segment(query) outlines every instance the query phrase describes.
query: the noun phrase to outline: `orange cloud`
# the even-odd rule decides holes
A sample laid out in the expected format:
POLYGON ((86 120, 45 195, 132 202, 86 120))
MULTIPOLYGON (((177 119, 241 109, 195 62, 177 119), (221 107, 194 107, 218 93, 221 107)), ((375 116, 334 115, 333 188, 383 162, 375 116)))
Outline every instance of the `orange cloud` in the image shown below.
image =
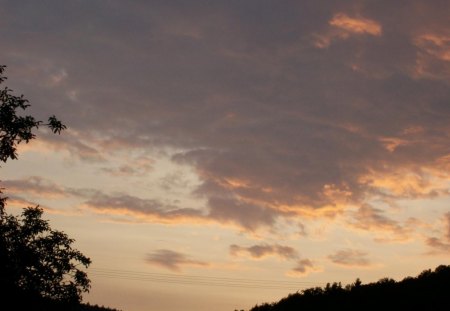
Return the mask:
POLYGON ((443 61, 450 62, 450 36, 446 35, 437 34, 431 33, 427 33, 429 34, 424 34, 420 35, 415 38, 415 44, 425 52, 443 61))
POLYGON ((368 34, 376 36, 380 36, 382 32, 382 28, 380 24, 376 21, 365 18, 359 17, 353 18, 343 13, 336 13, 333 17, 329 22, 330 26, 336 27, 345 31, 349 33, 362 34, 368 34))
POLYGON ((415 70, 415 75, 418 77, 437 79, 446 79, 450 78, 450 35, 438 33, 428 33, 419 35, 414 38, 414 43, 418 49, 415 70))
POLYGON ((379 139, 383 145, 388 151, 393 152, 399 147, 402 146, 408 145, 410 142, 404 139, 402 139, 394 137, 383 137, 379 139))
POLYGON ((401 198, 416 198, 433 197, 444 194, 448 194, 448 190, 445 183, 447 181, 440 176, 435 176, 434 169, 424 169, 420 171, 412 171, 409 169, 400 169, 384 172, 378 172, 372 171, 365 175, 360 177, 359 182, 369 186, 386 195, 401 198))
POLYGON ((353 35, 364 35, 381 36, 382 32, 382 26, 376 21, 358 16, 359 17, 351 17, 344 13, 338 13, 333 16, 333 18, 327 23, 332 27, 325 32, 320 34, 315 34, 315 46, 319 48, 325 48, 329 46, 334 39, 346 39, 353 35))

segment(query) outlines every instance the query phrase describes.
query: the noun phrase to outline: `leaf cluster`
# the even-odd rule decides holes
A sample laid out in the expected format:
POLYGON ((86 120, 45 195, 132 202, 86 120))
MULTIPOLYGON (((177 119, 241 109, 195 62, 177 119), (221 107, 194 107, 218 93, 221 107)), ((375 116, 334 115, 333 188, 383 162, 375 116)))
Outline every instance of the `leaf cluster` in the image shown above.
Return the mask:
POLYGON ((84 269, 89 266, 91 260, 80 252, 72 248, 73 239, 69 238, 65 233, 52 229, 47 221, 42 219, 43 210, 38 206, 24 209, 20 216, 9 215, 4 211, 6 198, 0 198, 0 270, 1 286, 16 289, 27 294, 67 303, 79 303, 83 292, 89 291, 90 282, 84 269))
MULTIPOLYGON (((54 116, 49 117, 47 123, 37 120, 32 116, 28 115, 22 116, 18 113, 27 109, 30 105, 27 99, 25 99, 23 95, 18 96, 12 95, 12 90, 7 87, 2 88, 4 89, 0 89, 0 161, 5 162, 9 159, 17 159, 17 145, 23 142, 27 143, 36 137, 32 131, 39 128, 41 126, 46 126, 54 133, 59 133, 67 127, 54 116)), ((7 78, 3 74, 6 68, 4 65, 0 65, 0 84, 4 82, 7 78)))

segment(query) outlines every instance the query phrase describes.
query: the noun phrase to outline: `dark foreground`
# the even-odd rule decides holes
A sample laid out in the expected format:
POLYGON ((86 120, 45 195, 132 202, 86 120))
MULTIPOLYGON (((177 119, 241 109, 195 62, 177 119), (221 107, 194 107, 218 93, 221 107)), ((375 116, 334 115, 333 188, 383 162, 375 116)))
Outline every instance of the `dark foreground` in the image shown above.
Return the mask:
POLYGON ((15 290, 10 288, 5 289, 3 287, 0 296, 0 310, 10 311, 8 310, 33 311, 119 311, 119 310, 106 307, 75 302, 66 302, 43 298, 36 295, 19 290, 15 290))
POLYGON ((450 266, 441 265, 433 271, 426 270, 416 277, 408 277, 399 282, 386 278, 382 279, 375 283, 364 284, 358 279, 352 284, 344 287, 339 283, 328 284, 323 288, 319 287, 307 289, 288 296, 275 303, 259 305, 252 308, 251 311, 279 311, 322 310, 343 310, 347 311, 358 310, 379 310, 383 311, 390 310, 415 310, 446 311, 450 310, 450 266))

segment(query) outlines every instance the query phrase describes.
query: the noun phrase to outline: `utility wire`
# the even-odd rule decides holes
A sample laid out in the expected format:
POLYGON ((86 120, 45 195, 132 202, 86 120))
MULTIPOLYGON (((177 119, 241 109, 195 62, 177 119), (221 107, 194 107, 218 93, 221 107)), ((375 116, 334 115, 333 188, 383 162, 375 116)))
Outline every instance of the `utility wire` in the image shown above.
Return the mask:
POLYGON ((214 286, 229 287, 263 289, 299 290, 304 288, 317 286, 317 283, 304 281, 288 281, 278 280, 256 279, 231 278, 223 277, 204 276, 192 275, 179 275, 155 273, 149 273, 112 269, 90 269, 91 274, 100 277, 127 280, 145 281, 162 283, 186 285, 214 286))

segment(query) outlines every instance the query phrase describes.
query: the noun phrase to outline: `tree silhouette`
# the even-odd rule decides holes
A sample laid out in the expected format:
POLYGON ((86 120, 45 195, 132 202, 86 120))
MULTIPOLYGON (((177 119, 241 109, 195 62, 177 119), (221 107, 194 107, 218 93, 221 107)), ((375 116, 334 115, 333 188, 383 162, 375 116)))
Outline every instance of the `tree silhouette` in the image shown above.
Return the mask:
MULTIPOLYGON (((89 290, 90 286, 90 281, 83 269, 89 266, 91 260, 80 252, 72 248, 73 239, 69 238, 65 233, 51 229, 48 221, 42 219, 43 210, 39 206, 25 208, 20 216, 9 215, 5 210, 7 198, 2 196, 0 191, 0 292, 4 301, 15 301, 17 307, 31 306, 44 310, 54 310, 53 306, 64 304, 69 305, 78 305, 81 300, 81 294, 89 290)), ((32 131, 46 125, 53 133, 59 133, 66 128, 55 116, 51 116, 46 124, 29 115, 19 115, 20 110, 25 110, 30 106, 28 102, 23 96, 14 96, 11 89, 6 87, 0 91, 0 161, 5 162, 9 159, 17 159, 17 145, 23 142, 27 143, 36 137, 32 131)), ((0 84, 4 82, 6 78, 3 74, 6 67, 0 65, 0 84)))
POLYGON ((24 209, 21 216, 8 215, 4 210, 6 198, 1 198, 0 203, 0 270, 1 284, 3 291, 13 290, 22 292, 35 297, 41 297, 68 303, 77 303, 81 301, 81 294, 89 290, 90 282, 86 273, 80 267, 87 268, 91 261, 80 252, 70 247, 74 240, 69 238, 65 233, 51 229, 48 222, 42 219, 43 210, 38 207, 24 209))
POLYGON ((318 287, 306 289, 298 293, 291 294, 277 302, 273 303, 267 303, 253 307, 250 311, 283 311, 306 310, 340 310, 344 311, 361 310, 438 310, 450 310, 450 302, 449 298, 450 288, 450 266, 440 265, 434 271, 428 270, 423 271, 417 278, 408 277, 398 282, 388 278, 384 278, 374 283, 364 284, 358 279, 352 284, 347 285, 343 288, 340 283, 328 283, 324 288, 318 287))
MULTIPOLYGON (((6 162, 9 159, 17 159, 17 145, 22 142, 28 143, 31 140, 35 138, 35 134, 31 131, 42 125, 49 127, 53 133, 59 133, 67 127, 53 115, 48 120, 48 124, 37 120, 31 115, 21 116, 18 114, 18 110, 25 110, 30 106, 27 99, 24 98, 23 95, 19 96, 12 95, 12 90, 7 87, 0 90, 0 161, 6 162)), ((4 82, 7 78, 3 74, 6 68, 4 65, 0 65, 0 84, 4 82)))

